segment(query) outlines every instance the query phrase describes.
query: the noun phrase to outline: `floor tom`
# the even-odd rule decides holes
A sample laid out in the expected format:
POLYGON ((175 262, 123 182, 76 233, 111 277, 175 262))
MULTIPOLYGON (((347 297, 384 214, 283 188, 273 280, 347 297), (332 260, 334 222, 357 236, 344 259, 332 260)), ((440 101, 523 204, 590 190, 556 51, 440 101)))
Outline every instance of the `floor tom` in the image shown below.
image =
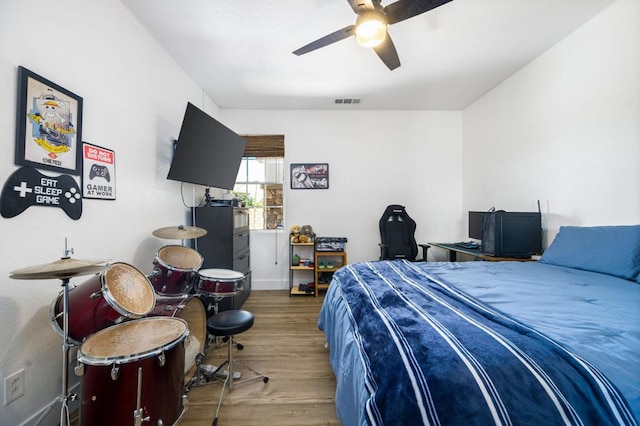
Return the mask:
POLYGON ((137 419, 151 425, 174 425, 184 413, 184 343, 189 333, 186 321, 177 318, 154 317, 135 320, 113 326, 90 336, 80 345, 76 374, 81 377, 80 425, 115 425, 136 424, 137 419))

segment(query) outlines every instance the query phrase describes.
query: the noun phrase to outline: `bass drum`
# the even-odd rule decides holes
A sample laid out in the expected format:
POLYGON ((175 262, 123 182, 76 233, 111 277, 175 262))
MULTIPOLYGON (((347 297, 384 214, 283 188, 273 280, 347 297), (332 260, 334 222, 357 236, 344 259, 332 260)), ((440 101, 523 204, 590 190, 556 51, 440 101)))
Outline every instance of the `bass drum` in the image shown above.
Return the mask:
POLYGON ((186 322, 190 333, 185 344, 185 364, 184 368, 185 380, 191 379, 195 374, 197 369, 196 360, 197 355, 204 352, 207 337, 206 320, 207 320, 205 308, 201 299, 197 296, 192 296, 187 298, 181 297, 168 297, 158 296, 156 299, 156 306, 149 314, 149 316, 164 316, 180 318, 186 322))
POLYGON ((155 317, 139 319, 116 325, 96 333, 85 340, 78 351, 76 373, 81 379, 80 425, 130 425, 135 424, 174 425, 184 413, 183 389, 184 383, 184 343, 189 333, 186 322, 180 319, 155 317))

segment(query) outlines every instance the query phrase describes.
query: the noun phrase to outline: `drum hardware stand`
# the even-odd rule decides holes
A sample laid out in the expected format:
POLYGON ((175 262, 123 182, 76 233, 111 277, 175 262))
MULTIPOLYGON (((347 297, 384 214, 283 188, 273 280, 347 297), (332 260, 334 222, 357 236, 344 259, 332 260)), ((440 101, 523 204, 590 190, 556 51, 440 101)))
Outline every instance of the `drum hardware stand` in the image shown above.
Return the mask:
POLYGON ((238 361, 234 361, 232 348, 234 339, 233 336, 228 336, 232 343, 228 345, 228 351, 227 360, 214 371, 213 376, 214 378, 217 372, 222 370, 225 365, 228 365, 228 369, 222 386, 219 402, 216 411, 212 426, 217 426, 219 413, 224 398, 225 388, 228 387, 229 391, 233 390, 234 386, 250 381, 261 378, 265 384, 270 379, 252 368, 238 361), (238 377, 233 364, 240 364, 245 368, 253 372, 255 375, 237 382, 234 382, 238 377), (228 374, 233 371, 233 377, 230 378, 231 374, 228 374))
MULTIPOLYGON (((75 251, 67 246, 67 238, 65 238, 64 252, 63 257, 52 263, 37 265, 16 270, 10 273, 10 278, 17 279, 61 279, 63 289, 63 310, 62 314, 63 324, 62 365, 62 394, 53 401, 35 422, 36 426, 40 424, 58 402, 62 402, 60 417, 60 426, 70 426, 70 415, 68 402, 76 399, 78 395, 69 393, 68 373, 69 351, 73 344, 70 340, 68 319, 69 315, 69 282, 71 277, 98 273, 105 270, 108 266, 100 266, 106 260, 74 259, 69 256, 75 251)), ((50 320, 57 321, 58 315, 50 320)))
MULTIPOLYGON (((70 415, 68 401, 73 401, 77 398, 77 394, 69 394, 68 375, 69 351, 73 345, 69 342, 69 327, 68 323, 69 297, 69 285, 70 277, 62 277, 63 296, 63 332, 62 355, 62 395, 57 398, 38 419, 35 424, 36 426, 40 424, 52 409, 55 404, 61 402, 60 426, 67 426, 71 424, 70 419, 70 415)), ((65 237, 65 247, 63 259, 68 259, 73 252, 73 248, 67 249, 67 240, 65 237)))
POLYGON ((77 394, 69 394, 68 385, 68 372, 69 350, 73 345, 69 343, 68 326, 68 313, 69 293, 68 286, 70 277, 62 278, 63 296, 63 332, 62 357, 62 395, 56 398, 35 422, 36 426, 40 424, 58 402, 62 402, 60 421, 60 426, 67 426, 71 424, 70 419, 70 415, 68 401, 73 401, 77 398, 77 394))
POLYGON ((149 416, 142 418, 143 412, 141 405, 142 381, 142 367, 138 367, 137 384, 136 410, 134 410, 134 426, 141 426, 142 422, 149 421, 150 417, 149 416))

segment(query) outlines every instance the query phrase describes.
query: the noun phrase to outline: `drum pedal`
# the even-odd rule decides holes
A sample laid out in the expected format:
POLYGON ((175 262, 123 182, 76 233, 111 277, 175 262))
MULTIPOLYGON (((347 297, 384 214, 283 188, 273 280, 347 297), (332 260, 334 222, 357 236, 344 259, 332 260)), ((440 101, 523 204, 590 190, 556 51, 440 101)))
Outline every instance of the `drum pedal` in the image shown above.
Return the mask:
MULTIPOLYGON (((200 367, 204 375, 211 376, 215 375, 218 378, 226 378, 228 375, 228 370, 224 370, 218 371, 218 367, 210 364, 201 364, 200 367)), ((237 380, 241 378, 241 372, 235 371, 233 375, 233 380, 237 380)))

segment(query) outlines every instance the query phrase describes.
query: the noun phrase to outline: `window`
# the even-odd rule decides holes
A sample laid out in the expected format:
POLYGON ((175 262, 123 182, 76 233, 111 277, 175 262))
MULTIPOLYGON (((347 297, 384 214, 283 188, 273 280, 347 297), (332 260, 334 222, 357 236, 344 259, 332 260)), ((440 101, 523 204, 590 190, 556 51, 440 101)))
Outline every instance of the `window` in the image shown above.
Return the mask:
POLYGON ((264 136, 243 136, 247 141, 244 156, 241 163, 233 192, 244 201, 249 209, 251 229, 276 229, 282 226, 284 217, 283 189, 284 185, 284 135, 266 135, 264 136))

